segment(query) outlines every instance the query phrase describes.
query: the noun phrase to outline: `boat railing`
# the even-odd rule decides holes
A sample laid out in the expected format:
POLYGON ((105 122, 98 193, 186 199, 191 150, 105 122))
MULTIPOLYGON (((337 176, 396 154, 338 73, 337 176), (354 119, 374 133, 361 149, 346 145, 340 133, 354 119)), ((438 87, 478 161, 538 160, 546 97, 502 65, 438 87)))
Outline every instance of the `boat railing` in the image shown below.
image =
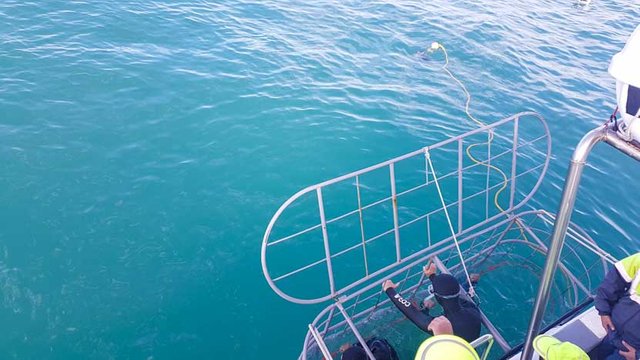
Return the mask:
POLYGON ((571 233, 569 224, 575 203, 583 170, 588 157, 595 145, 602 142, 607 144, 633 159, 640 161, 640 148, 636 142, 626 140, 620 137, 615 129, 618 125, 614 122, 607 123, 587 133, 577 145, 571 159, 557 215, 554 224, 553 235, 550 242, 548 255, 542 275, 526 337, 522 355, 522 360, 530 360, 533 356, 533 340, 541 328, 551 293, 552 280, 560 262, 560 257, 564 247, 565 240, 571 233))
POLYGON ((471 346, 477 349, 481 347, 481 346, 485 346, 485 348, 480 358, 481 360, 485 360, 487 359, 493 345, 494 341, 494 340, 493 336, 489 334, 484 334, 486 335, 483 335, 477 339, 470 343, 471 346))

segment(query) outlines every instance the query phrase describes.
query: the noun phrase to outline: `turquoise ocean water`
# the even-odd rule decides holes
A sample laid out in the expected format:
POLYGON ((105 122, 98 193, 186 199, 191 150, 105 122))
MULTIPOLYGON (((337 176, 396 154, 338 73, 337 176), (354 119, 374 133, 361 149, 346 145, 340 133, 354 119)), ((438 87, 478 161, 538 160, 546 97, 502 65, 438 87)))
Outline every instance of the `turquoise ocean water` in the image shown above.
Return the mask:
MULTIPOLYGON (((605 73, 610 57, 620 49, 640 17, 638 0, 593 1, 587 8, 568 1, 517 2, 500 0, 412 1, 152 1, 5 1, 0 5, 0 359, 30 359, 292 359, 298 355, 306 327, 320 307, 291 305, 273 293, 262 277, 259 256, 262 235, 270 217, 284 200, 302 187, 369 165, 473 128, 463 114, 464 95, 440 68, 442 58, 425 61, 415 54, 436 40, 449 49, 450 67, 473 93, 472 113, 488 123, 526 109, 545 116, 553 134, 553 158, 547 180, 532 204, 555 211, 569 155, 582 134, 605 121, 614 106, 614 81, 605 73)), ((608 250, 619 256, 638 248, 638 192, 634 186, 640 167, 603 147, 596 151, 582 187, 575 218, 608 250)))

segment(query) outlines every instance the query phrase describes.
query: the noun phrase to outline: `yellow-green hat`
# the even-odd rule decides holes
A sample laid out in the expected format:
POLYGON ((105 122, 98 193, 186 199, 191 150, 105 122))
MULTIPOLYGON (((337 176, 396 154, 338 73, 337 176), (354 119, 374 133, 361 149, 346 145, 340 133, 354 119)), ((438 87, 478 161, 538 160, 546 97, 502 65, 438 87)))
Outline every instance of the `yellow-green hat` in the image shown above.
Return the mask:
POLYGON ((479 356, 472 346, 462 338, 452 335, 438 335, 429 338, 422 343, 418 349, 414 360, 448 360, 452 359, 461 360, 479 360, 479 356))
POLYGON ((538 354, 546 360, 589 360, 588 355, 579 347, 569 342, 563 342, 549 335, 539 335, 534 339, 533 344, 534 349, 538 352, 538 354))

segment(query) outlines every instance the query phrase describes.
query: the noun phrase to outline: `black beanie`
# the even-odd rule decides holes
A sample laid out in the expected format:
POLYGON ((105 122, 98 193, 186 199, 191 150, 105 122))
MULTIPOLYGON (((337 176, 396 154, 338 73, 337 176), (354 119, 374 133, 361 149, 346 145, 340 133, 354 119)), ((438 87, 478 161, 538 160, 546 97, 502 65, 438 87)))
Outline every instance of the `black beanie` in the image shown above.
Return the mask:
POLYGON ((433 277, 432 282, 433 287, 434 291, 437 295, 446 296, 455 295, 459 293, 460 289, 460 285, 456 278, 449 274, 440 274, 433 277))
POLYGON ((341 357, 341 360, 366 360, 369 358, 368 357, 366 353, 362 347, 358 346, 352 346, 344 352, 341 357))

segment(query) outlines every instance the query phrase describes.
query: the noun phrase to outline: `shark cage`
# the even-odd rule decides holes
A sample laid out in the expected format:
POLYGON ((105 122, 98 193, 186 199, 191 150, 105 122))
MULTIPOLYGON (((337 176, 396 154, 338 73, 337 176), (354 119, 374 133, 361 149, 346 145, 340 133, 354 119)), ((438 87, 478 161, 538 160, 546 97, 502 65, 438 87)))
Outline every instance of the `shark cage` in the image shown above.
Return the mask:
MULTIPOLYGON (((535 209, 528 203, 541 185, 551 157, 551 139, 547 123, 536 113, 524 112, 389 160, 303 189, 284 202, 271 219, 263 238, 261 258, 264 275, 271 288, 284 299, 299 304, 322 304, 327 305, 308 326, 300 355, 301 359, 338 359, 340 345, 359 342, 372 360, 374 359, 365 341, 374 336, 386 338, 403 358, 412 358, 419 345, 428 335, 406 320, 382 291, 381 284, 387 278, 398 283, 397 291, 406 299, 420 305, 429 295, 427 279, 421 269, 431 260, 441 272, 452 273, 464 285, 470 273, 480 274, 480 279, 471 295, 479 306, 483 320, 483 335, 472 344, 484 358, 508 357, 523 342, 555 219, 552 213, 535 209)), ((597 246, 585 231, 571 223, 551 291, 552 295, 542 325, 548 326, 587 306, 613 258, 597 246)))

